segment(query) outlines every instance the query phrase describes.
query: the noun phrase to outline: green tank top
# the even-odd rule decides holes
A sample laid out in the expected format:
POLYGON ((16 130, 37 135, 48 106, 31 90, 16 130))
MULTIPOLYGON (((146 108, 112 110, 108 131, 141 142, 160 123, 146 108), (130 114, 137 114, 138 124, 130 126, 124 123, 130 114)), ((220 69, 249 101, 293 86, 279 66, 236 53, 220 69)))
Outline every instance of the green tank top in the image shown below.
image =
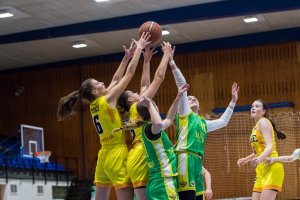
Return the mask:
POLYGON ((188 116, 182 117, 176 114, 176 140, 175 151, 178 152, 190 152, 198 155, 202 157, 204 156, 204 146, 206 141, 207 135, 207 125, 206 120, 202 117, 199 116, 193 112, 192 112, 187 115, 188 116))
POLYGON ((165 131, 162 131, 160 136, 157 140, 152 140, 148 139, 145 133, 145 128, 151 124, 148 123, 143 126, 142 135, 144 146, 146 150, 146 154, 147 158, 146 159, 149 170, 149 174, 150 180, 155 179, 153 178, 168 177, 177 176, 177 160, 173 150, 172 144, 169 139, 165 131))

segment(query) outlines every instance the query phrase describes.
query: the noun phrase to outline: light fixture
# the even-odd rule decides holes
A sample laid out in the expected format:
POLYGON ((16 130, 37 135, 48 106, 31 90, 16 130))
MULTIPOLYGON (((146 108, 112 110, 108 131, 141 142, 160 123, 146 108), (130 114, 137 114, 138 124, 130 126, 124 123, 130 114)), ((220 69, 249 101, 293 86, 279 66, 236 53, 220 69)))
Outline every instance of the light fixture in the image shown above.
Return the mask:
POLYGON ((162 35, 167 35, 171 33, 167 30, 163 30, 162 33, 162 35))
POLYGON ((111 0, 95 0, 95 2, 106 2, 111 0))
POLYGON ((247 17, 246 19, 245 17, 243 21, 246 23, 250 23, 259 21, 258 20, 258 18, 254 17, 247 17))
POLYGON ((87 46, 86 42, 82 41, 76 41, 78 42, 74 42, 72 46, 74 48, 83 48, 87 47, 87 46))
POLYGON ((14 16, 13 13, 8 10, 0 10, 0 18, 6 18, 14 16))

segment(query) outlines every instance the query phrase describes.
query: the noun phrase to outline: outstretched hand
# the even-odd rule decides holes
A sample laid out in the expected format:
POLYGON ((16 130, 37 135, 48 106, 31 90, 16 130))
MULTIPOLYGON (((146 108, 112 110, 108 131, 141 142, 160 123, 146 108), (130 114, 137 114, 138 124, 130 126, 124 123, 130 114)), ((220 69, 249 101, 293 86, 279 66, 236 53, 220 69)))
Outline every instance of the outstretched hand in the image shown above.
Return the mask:
POLYGON ((170 57, 172 53, 172 47, 170 43, 168 42, 163 41, 162 45, 161 43, 162 50, 164 53, 165 54, 169 56, 170 57))
POLYGON ((182 85, 179 89, 178 87, 178 92, 177 96, 179 97, 183 95, 183 93, 187 91, 189 89, 190 85, 186 83, 187 84, 182 85))
POLYGON ((151 36, 149 33, 150 32, 143 32, 139 40, 137 41, 134 39, 132 39, 135 44, 136 44, 136 48, 139 49, 143 50, 145 47, 151 43, 149 40, 151 36))
POLYGON ((133 57, 136 47, 135 43, 132 41, 129 48, 127 49, 125 45, 123 45, 123 48, 125 53, 125 57, 129 59, 133 57))
POLYGON ((173 46, 170 58, 170 60, 173 60, 174 54, 175 54, 176 46, 173 46))
POLYGON ((235 102, 236 102, 238 98, 239 86, 238 87, 237 83, 233 83, 232 88, 232 101, 235 102))
POLYGON ((145 62, 150 62, 151 59, 153 55, 154 55, 158 52, 153 50, 155 50, 155 48, 150 48, 148 45, 146 48, 145 46, 145 50, 141 53, 143 53, 144 61, 145 62))

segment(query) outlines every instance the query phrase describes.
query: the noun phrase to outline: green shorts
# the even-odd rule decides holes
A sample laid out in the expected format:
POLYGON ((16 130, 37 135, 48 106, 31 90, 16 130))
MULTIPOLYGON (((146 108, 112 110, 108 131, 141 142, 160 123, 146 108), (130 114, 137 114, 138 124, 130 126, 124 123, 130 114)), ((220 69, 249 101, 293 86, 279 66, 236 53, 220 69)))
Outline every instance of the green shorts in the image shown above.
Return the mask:
POLYGON ((198 157, 192 154, 188 153, 179 153, 177 154, 178 162, 178 169, 177 167, 178 173, 178 192, 193 190, 195 191, 197 196, 198 195, 203 194, 203 190, 205 192, 204 185, 202 174, 202 160, 198 157))
POLYGON ((159 178, 155 178, 150 180, 147 185, 146 190, 146 195, 147 199, 156 200, 179 200, 179 198, 177 192, 177 177, 163 177, 159 178))

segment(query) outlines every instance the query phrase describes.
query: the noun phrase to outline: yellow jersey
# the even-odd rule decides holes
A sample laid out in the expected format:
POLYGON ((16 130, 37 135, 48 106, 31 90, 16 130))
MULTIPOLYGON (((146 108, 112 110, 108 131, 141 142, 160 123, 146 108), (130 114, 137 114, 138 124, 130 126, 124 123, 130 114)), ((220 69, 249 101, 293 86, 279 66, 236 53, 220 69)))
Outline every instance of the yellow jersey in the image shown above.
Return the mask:
POLYGON ((90 110, 92 117, 92 119, 98 134, 100 138, 100 142, 103 148, 104 147, 109 147, 109 145, 113 145, 115 147, 116 144, 126 145, 126 139, 125 135, 122 130, 117 131, 113 132, 114 129, 122 127, 121 126, 121 118, 117 108, 111 108, 107 101, 107 99, 105 95, 94 100, 90 105, 90 110))
MULTIPOLYGON (((137 103, 134 103, 130 108, 129 112, 129 116, 130 120, 134 120, 135 121, 139 120, 143 120, 141 116, 138 114, 137 109, 137 103)), ((142 141, 142 127, 137 127, 139 128, 135 128, 135 129, 130 131, 132 136, 133 142, 133 144, 137 143, 138 141, 142 141)))
MULTIPOLYGON (((261 154, 264 150, 266 146, 266 144, 263 136, 260 130, 259 131, 259 126, 258 124, 260 120, 259 120, 252 130, 252 133, 250 137, 250 141, 254 154, 257 156, 261 155, 261 154)), ((269 156, 270 157, 278 157, 278 154, 276 146, 275 135, 273 127, 270 121, 266 118, 268 122, 272 128, 272 136, 273 150, 269 156)))

